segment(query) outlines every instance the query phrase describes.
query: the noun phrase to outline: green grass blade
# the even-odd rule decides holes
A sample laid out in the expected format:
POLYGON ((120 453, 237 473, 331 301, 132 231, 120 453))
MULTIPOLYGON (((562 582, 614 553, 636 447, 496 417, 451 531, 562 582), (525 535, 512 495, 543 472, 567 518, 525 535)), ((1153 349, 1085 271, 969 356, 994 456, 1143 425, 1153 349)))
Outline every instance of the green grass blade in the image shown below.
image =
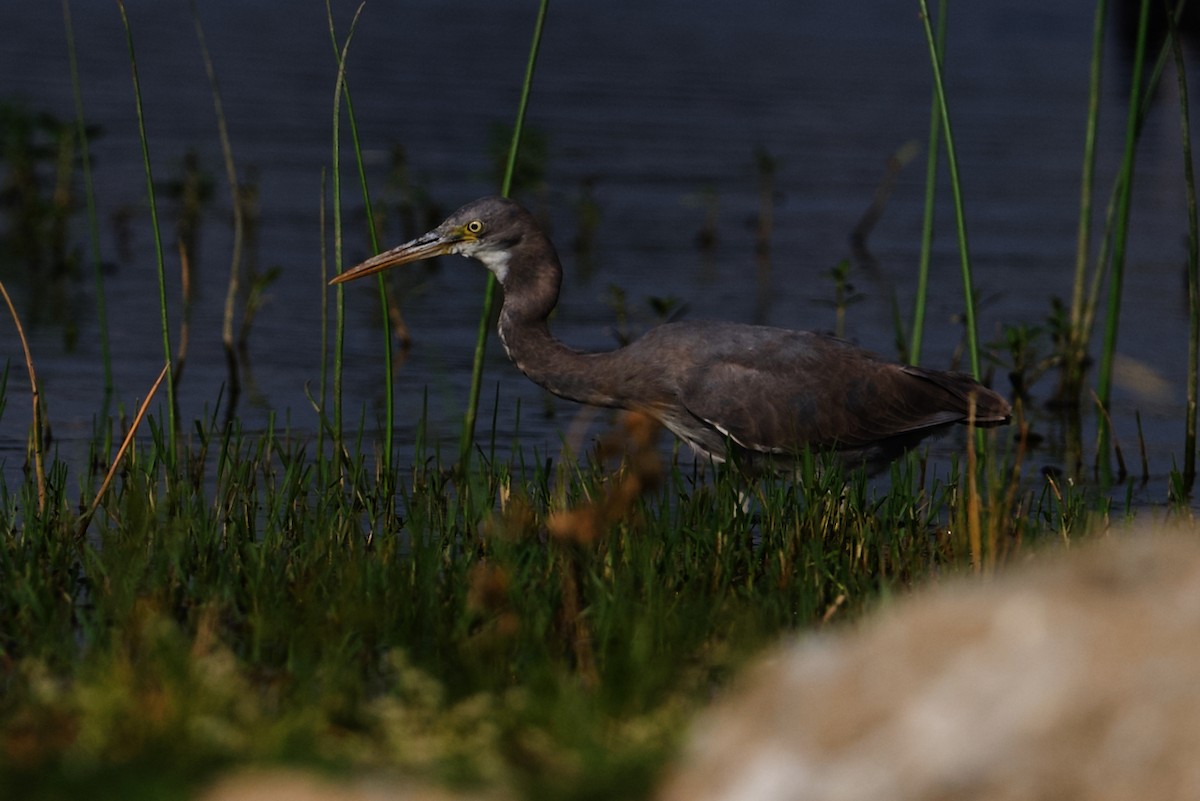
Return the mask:
MULTIPOLYGON (((343 257, 340 168, 340 127, 341 107, 344 84, 345 58, 364 4, 360 3, 356 10, 346 38, 339 52, 338 69, 335 85, 332 124, 332 161, 331 170, 333 223, 334 237, 333 247, 335 274, 343 272, 343 257)), ((336 440, 335 447, 340 453, 342 449, 342 395, 345 309, 343 288, 339 285, 336 290, 336 310, 333 378, 333 423, 336 440)), ((327 15, 332 32, 332 12, 328 0, 326 4, 327 15)))
MULTIPOLYGON (((382 458, 385 477, 392 474, 394 432, 394 372, 391 330, 388 324, 389 312, 385 275, 381 272, 377 277, 384 336, 384 373, 385 407, 384 442, 382 458)), ((344 78, 344 70, 339 69, 343 74, 341 82, 350 130, 352 148, 355 156, 363 199, 369 239, 372 253, 377 255, 380 250, 373 209, 349 85, 344 78)), ((336 58, 338 54, 337 38, 331 12, 328 2, 326 6, 331 40, 336 58)))
MULTIPOLYGON (((143 164, 145 174, 157 269, 164 355, 166 364, 174 367, 170 336, 170 325, 166 293, 165 265, 161 232, 158 219, 154 182, 144 116, 133 37, 129 24, 123 0, 116 0, 124 28, 129 55, 143 164)), ((175 382, 173 377, 167 384, 168 408, 167 462, 174 470, 176 463, 178 426, 175 382)))
MULTIPOLYGON (((911 339, 908 347, 910 364, 919 364, 923 335, 935 216, 935 207, 942 111, 938 93, 935 87, 932 94, 930 124, 928 140, 924 208, 916 294, 911 339)), ((944 56, 948 0, 942 0, 938 7, 938 12, 935 59, 944 64, 944 56)))
MULTIPOLYGON (((1111 402, 1112 375, 1117 337, 1124 272, 1125 253, 1131 204, 1134 164, 1140 124, 1143 75, 1148 18, 1149 0, 1142 0, 1141 4, 1131 84, 1124 151, 1120 171, 1121 190, 1118 198, 1111 258, 1111 265, 1106 317, 1099 371, 1097 396, 1099 404, 1107 411, 1111 402)), ((1097 456, 1107 475, 1110 434, 1107 414, 1099 414, 1098 419, 1099 432, 1097 448, 1097 456)))
POLYGON ((79 79, 75 40, 69 0, 63 0, 63 13, 78 139, 80 149, 85 193, 87 225, 96 286, 96 308, 103 368, 105 409, 114 391, 110 341, 108 327, 106 302, 99 239, 99 229, 89 147, 79 79))
MULTIPOLYGON (((473 362, 471 386, 460 441, 459 455, 460 467, 464 471, 468 464, 473 445, 482 379, 483 364, 495 293, 496 279, 489 271, 485 291, 473 362)), ((505 197, 509 194, 520 145, 520 140, 548 6, 550 0, 541 0, 536 20, 528 59, 501 192, 505 197)))
POLYGON ((940 110, 955 211, 955 218, 963 282, 967 344, 972 375, 977 379, 981 377, 979 350, 976 318, 974 304, 974 290, 962 193, 952 129, 942 75, 942 66, 930 21, 926 0, 919 0, 922 22, 930 54, 938 106, 940 110))

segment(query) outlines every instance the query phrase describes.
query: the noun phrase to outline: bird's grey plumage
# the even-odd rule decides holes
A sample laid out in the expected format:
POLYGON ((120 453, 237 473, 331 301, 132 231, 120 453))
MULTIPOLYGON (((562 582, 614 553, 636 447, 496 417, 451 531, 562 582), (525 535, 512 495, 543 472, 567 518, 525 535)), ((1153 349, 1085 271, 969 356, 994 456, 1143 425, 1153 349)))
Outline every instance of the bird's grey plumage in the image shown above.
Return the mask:
POLYGON ((373 259, 335 279, 343 280, 436 253, 455 253, 480 260, 497 276, 504 294, 498 332, 510 358, 530 379, 559 396, 586 404, 639 410, 653 416, 699 452, 719 460, 734 456, 766 461, 794 455, 808 448, 839 453, 877 465, 890 459, 928 435, 955 423, 1000 424, 1009 421, 1009 402, 966 375, 889 363, 843 340, 817 333, 726 322, 685 321, 658 326, 627 346, 610 352, 586 353, 569 348, 551 335, 546 320, 558 301, 562 272, 554 247, 527 210, 509 199, 490 197, 465 205, 429 234, 373 259))

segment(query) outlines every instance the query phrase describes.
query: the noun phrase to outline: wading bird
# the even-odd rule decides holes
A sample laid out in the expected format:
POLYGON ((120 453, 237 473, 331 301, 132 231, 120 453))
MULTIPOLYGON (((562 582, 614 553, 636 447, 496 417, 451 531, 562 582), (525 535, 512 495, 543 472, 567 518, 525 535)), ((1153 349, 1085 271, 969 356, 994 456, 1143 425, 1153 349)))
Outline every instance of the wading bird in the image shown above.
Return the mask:
POLYGON ((335 277, 331 283, 349 281, 398 265, 451 253, 478 260, 496 276, 504 295, 497 329, 510 360, 531 380, 560 397, 590 405, 638 410, 655 418, 702 456, 765 466, 793 459, 806 449, 833 452, 878 468, 927 436, 958 422, 989 426, 1007 423, 1012 409, 1006 400, 967 375, 890 363, 839 338, 811 332, 728 322, 682 321, 657 326, 627 346, 608 352, 579 352, 553 337, 546 321, 558 300, 563 270, 552 243, 530 213, 513 200, 489 196, 465 205, 429 233, 374 257, 335 277))

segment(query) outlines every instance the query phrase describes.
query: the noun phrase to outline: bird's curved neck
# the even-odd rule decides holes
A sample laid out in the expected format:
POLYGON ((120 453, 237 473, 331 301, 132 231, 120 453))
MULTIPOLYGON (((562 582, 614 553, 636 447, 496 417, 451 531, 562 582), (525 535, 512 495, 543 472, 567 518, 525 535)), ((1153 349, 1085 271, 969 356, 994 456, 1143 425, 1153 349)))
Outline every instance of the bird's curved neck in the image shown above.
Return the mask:
POLYGON ((519 321, 502 311, 499 322, 499 335, 509 357, 528 378, 554 394, 572 401, 599 406, 615 406, 614 389, 605 378, 610 374, 605 363, 611 359, 612 353, 586 353, 572 349, 554 337, 544 319, 537 321, 519 321))
POLYGON ((562 275, 561 266, 553 247, 545 236, 526 237, 508 251, 504 274, 500 275, 504 299, 498 322, 499 335, 509 357, 519 369, 535 382, 560 397, 587 404, 605 406, 613 405, 615 389, 608 378, 616 373, 608 368, 615 353, 586 353, 574 350, 555 338, 548 328, 548 318, 557 303, 562 275))

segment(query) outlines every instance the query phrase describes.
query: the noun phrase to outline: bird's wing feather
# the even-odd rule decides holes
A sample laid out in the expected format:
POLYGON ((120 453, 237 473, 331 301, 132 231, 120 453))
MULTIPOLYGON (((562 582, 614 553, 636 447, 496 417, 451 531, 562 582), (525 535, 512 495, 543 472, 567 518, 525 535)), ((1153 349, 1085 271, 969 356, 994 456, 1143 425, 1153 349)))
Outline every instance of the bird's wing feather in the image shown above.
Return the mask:
POLYGON ((842 340, 806 332, 748 326, 720 326, 707 332, 706 345, 697 348, 680 389, 680 401, 690 413, 748 450, 772 453, 798 451, 806 447, 852 451, 871 448, 887 440, 963 420, 967 412, 965 390, 939 382, 928 374, 877 360, 873 355, 842 340))

